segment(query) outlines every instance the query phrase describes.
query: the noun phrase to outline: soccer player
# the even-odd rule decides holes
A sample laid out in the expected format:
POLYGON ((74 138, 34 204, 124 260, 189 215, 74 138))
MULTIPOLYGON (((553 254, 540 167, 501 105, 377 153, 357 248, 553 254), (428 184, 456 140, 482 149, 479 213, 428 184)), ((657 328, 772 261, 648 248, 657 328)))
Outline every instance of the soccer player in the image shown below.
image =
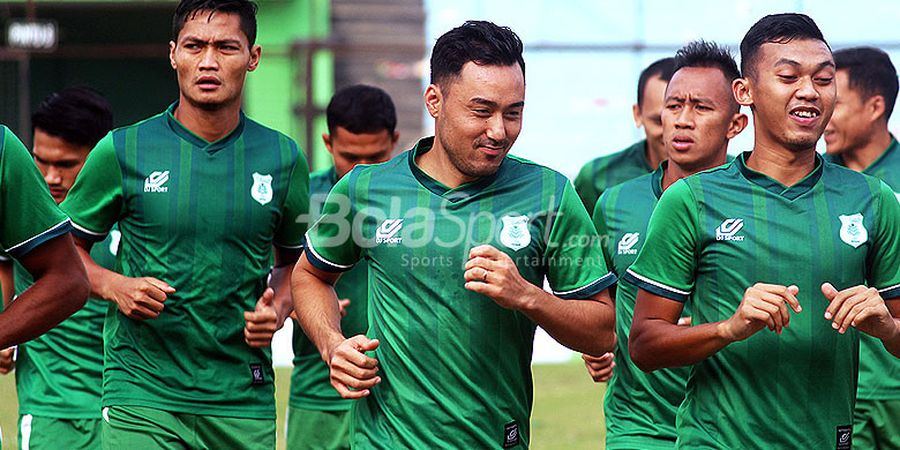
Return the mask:
MULTIPOLYGON (((879 49, 868 47, 856 47, 835 52, 837 100, 834 112, 824 134, 828 156, 834 162, 882 179, 896 192, 900 192, 900 152, 897 141, 888 130, 888 122, 898 94, 897 72, 888 55, 879 49)), ((889 354, 879 340, 865 334, 860 336, 859 379, 854 424, 854 446, 865 449, 886 448, 900 449, 900 361, 889 354)))
POLYGON ((308 170, 304 156, 291 139, 246 117, 240 110, 245 76, 259 65, 261 48, 256 44, 256 5, 246 0, 183 0, 176 8, 169 56, 179 84, 179 99, 162 113, 109 134, 95 146, 62 206, 71 215, 95 296, 115 303, 105 325, 102 443, 104 448, 274 448, 275 438, 274 387, 270 339, 291 311, 289 269, 300 253, 308 205, 308 170), (117 263, 122 275, 102 268, 87 255, 92 242, 102 240, 116 222, 122 235, 117 263))
POLYGON ((899 300, 900 291, 900 205, 882 181, 823 161, 814 149, 833 111, 836 93, 832 52, 815 23, 803 14, 778 14, 764 17, 752 26, 741 42, 742 77, 732 84, 736 100, 753 111, 755 140, 752 152, 742 154, 730 164, 677 181, 662 195, 649 223, 646 243, 623 278, 639 287, 629 341, 630 357, 643 371, 692 365, 686 395, 677 415, 678 448, 851 448, 860 331, 880 339, 892 354, 900 356, 899 300), (694 326, 681 328, 675 324, 689 299, 694 326))
MULTIPOLYGON (((336 182, 358 164, 372 164, 388 161, 400 136, 396 129, 397 118, 393 101, 387 93, 380 88, 364 85, 355 85, 340 90, 332 98, 326 110, 328 133, 323 133, 322 138, 334 161, 334 167, 310 175, 311 213, 318 215, 329 191, 333 188, 336 182)), ((301 331, 298 324, 294 331, 293 340, 294 356, 287 429, 287 447, 293 450, 306 449, 349 449, 349 411, 353 401, 342 398, 330 384, 328 367, 322 360, 316 347, 301 331)), ((367 328, 367 299, 368 295, 367 266, 361 261, 352 269, 346 272, 335 285, 335 290, 342 303, 342 310, 347 313, 341 320, 341 330, 349 336, 366 333, 367 328)))
MULTIPOLYGON (((728 142, 746 127, 748 119, 732 95, 731 82, 741 76, 729 51, 710 42, 696 41, 679 50, 675 57, 675 71, 667 86, 661 117, 668 158, 656 171, 613 187, 604 192, 596 206, 593 218, 599 234, 609 238, 605 241, 604 252, 608 266, 619 276, 631 265, 643 245, 650 216, 662 192, 681 178, 725 164, 728 142)), ((615 356, 615 372, 605 392, 606 449, 635 449, 674 448, 677 435, 675 431, 675 414, 684 397, 688 369, 683 367, 644 373, 634 366, 628 354, 628 340, 637 288, 625 282, 616 288, 616 325, 618 340, 615 356)), ((606 360, 585 355, 587 361, 603 365, 606 360)))
POLYGON ((632 106, 633 117, 636 127, 643 128, 646 138, 621 151, 594 159, 583 166, 574 182, 575 188, 588 211, 592 211, 599 197, 607 188, 652 172, 666 157, 666 150, 663 140, 660 118, 666 84, 671 78, 674 67, 674 58, 668 57, 656 61, 644 69, 639 76, 637 91, 637 103, 632 106))
POLYGON ((614 309, 607 289, 616 279, 605 266, 594 227, 566 177, 549 169, 507 154, 521 131, 525 85, 522 41, 508 28, 481 21, 469 21, 438 38, 431 56, 431 82, 424 95, 426 109, 434 119, 436 137, 421 139, 414 148, 384 164, 358 167, 338 181, 325 204, 323 217, 307 233, 307 249, 294 271, 292 283, 295 305, 303 328, 330 367, 331 383, 345 398, 359 398, 352 409, 351 448, 528 448, 532 389, 530 364, 535 327, 540 325, 565 346, 598 356, 614 347, 614 309), (341 330, 337 296, 332 287, 338 276, 364 257, 369 267, 369 332, 347 338, 341 330), (540 289, 545 275, 554 293, 540 289))
MULTIPOLYGON (((24 449, 95 449, 100 447, 100 401, 103 361, 102 330, 108 303, 98 299, 89 299, 85 306, 71 317, 40 337, 18 346, 16 369, 16 384, 19 406, 19 446, 24 449)), ((32 117, 34 136, 34 159, 55 201, 61 203, 74 182, 92 148, 112 127, 113 118, 110 103, 96 92, 84 87, 73 87, 52 94, 43 100, 32 117)), ((119 241, 111 234, 104 242, 93 249, 92 258, 111 270, 115 264, 115 251, 119 241)), ((0 266, 5 273, 15 273, 14 288, 21 293, 33 283, 31 276, 20 264, 9 262, 0 266)))

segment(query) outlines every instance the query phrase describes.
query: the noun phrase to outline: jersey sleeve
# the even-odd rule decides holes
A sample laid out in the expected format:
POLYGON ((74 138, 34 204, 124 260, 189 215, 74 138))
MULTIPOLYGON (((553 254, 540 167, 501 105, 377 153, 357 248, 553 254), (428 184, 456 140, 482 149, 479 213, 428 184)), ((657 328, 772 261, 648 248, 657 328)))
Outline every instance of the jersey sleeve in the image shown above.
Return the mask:
MULTIPOLYGON (((309 171, 307 162, 303 152, 298 150, 298 156, 290 177, 288 191, 284 204, 280 223, 275 231, 274 245, 285 248, 299 249, 303 247, 304 235, 309 224, 309 207, 310 203, 309 186, 309 171)), ((296 145, 291 141, 291 145, 296 145)))
POLYGON ((602 246, 596 230, 571 184, 566 182, 560 204, 550 230, 545 258, 548 262, 548 280, 554 295, 564 299, 581 299, 588 298, 606 289, 616 282, 616 276, 608 270, 603 255, 602 246))
POLYGON ((306 235, 306 247, 305 251, 308 259, 313 265, 321 270, 329 272, 343 272, 349 270, 361 258, 362 248, 354 239, 354 235, 360 235, 351 229, 353 222, 353 210, 352 199, 350 195, 350 180, 355 171, 341 178, 330 191, 322 209, 322 214, 306 235))
POLYGON ((598 192, 594 184, 593 163, 591 162, 582 167, 574 181, 574 187, 582 203, 587 211, 592 211, 601 193, 598 192))
POLYGON ((607 222, 606 209, 610 200, 609 194, 604 193, 597 202, 593 211, 592 220, 601 242, 601 248, 607 268, 615 272, 612 258, 613 244, 613 240, 609 233, 607 222))
POLYGON ((877 228, 874 238, 873 246, 867 259, 868 282, 870 286, 877 288, 884 299, 894 299, 900 297, 900 245, 900 203, 891 188, 881 181, 877 194, 877 203, 878 207, 877 228))
POLYGON ((124 204, 123 179, 113 140, 113 134, 109 133, 102 139, 89 154, 80 173, 61 206, 72 220, 75 235, 84 239, 96 242, 104 239, 112 227, 121 217, 124 204))
POLYGON ((681 302, 687 301, 693 291, 696 268, 698 241, 698 210, 689 186, 683 181, 678 181, 664 192, 651 216, 645 242, 632 266, 627 269, 623 278, 628 282, 644 290, 669 299, 681 302))
POLYGON ((60 210, 51 196, 47 186, 26 148, 8 128, 2 127, 0 131, 3 135, 2 149, 0 147, 0 228, 0 244, 7 253, 13 257, 19 257, 48 241, 70 231, 71 227, 65 214, 60 210))

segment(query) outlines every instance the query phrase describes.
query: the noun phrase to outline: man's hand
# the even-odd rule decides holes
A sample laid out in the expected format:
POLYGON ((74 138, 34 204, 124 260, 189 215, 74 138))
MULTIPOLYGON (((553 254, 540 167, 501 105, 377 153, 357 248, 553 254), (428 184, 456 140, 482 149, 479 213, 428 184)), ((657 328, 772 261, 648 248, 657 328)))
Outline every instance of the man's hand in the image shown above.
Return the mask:
POLYGON ((155 278, 150 277, 134 278, 122 276, 118 276, 115 281, 109 287, 110 293, 107 297, 116 303, 120 311, 131 319, 143 320, 157 318, 164 308, 164 303, 170 294, 174 293, 176 290, 168 284, 155 278))
POLYGON ((495 301, 498 305, 508 309, 527 309, 530 301, 534 298, 530 292, 538 288, 527 281, 521 276, 516 265, 508 255, 489 245, 481 245, 470 250, 469 259, 465 266, 465 288, 489 297, 495 301))
POLYGON ((802 309, 796 296, 800 289, 796 285, 787 286, 757 283, 745 291, 744 297, 734 315, 721 324, 721 334, 730 341, 740 341, 748 338, 765 327, 766 327, 780 335, 783 328, 789 326, 790 318, 789 305, 794 312, 799 313, 802 309))
POLYGON ((246 323, 244 331, 245 338, 245 342, 252 347, 260 348, 270 346, 273 337, 275 333, 284 323, 278 324, 278 316, 274 303, 275 293, 272 288, 266 288, 263 294, 258 300, 255 307, 255 311, 245 311, 244 316, 246 323))
POLYGON ((0 350, 0 374, 4 375, 9 373, 13 371, 15 367, 14 355, 15 351, 15 347, 11 347, 6 349, 0 350))
POLYGON ((822 292, 830 303, 824 315, 825 319, 832 321, 832 327, 840 333, 844 333, 852 326, 859 330, 879 339, 892 339, 899 332, 891 314, 877 289, 859 285, 839 291, 830 283, 825 282, 821 287, 822 292))
POLYGON ((327 359, 330 370, 330 380, 331 384, 343 398, 356 399, 368 396, 371 388, 380 382, 381 378, 377 374, 379 370, 377 360, 365 355, 366 352, 375 350, 379 344, 378 339, 372 340, 363 335, 357 335, 343 341, 331 350, 327 359))
POLYGON ((614 353, 608 352, 599 357, 593 356, 586 354, 582 354, 582 358, 584 362, 589 374, 595 382, 606 382, 610 380, 613 374, 613 369, 616 365, 614 361, 614 353))

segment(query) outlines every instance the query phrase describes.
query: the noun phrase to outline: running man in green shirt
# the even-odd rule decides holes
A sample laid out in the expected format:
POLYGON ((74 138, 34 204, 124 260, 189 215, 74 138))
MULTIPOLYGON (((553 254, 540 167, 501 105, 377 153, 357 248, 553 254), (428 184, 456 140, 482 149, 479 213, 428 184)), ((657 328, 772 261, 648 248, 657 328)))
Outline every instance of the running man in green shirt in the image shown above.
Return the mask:
MULTIPOLYGON (((340 90, 332 98, 326 110, 328 133, 323 133, 322 138, 334 161, 334 167, 310 175, 311 211, 315 220, 335 183, 358 164, 373 164, 389 160, 400 134, 395 130, 397 119, 394 104, 389 95, 380 88, 364 85, 355 85, 340 90)), ((294 355, 287 428, 287 447, 293 450, 308 449, 349 449, 349 412, 354 400, 345 399, 331 386, 328 367, 323 361, 316 347, 295 323, 293 338, 294 355)), ((364 334, 367 329, 367 300, 368 296, 367 265, 361 261, 352 269, 346 272, 335 285, 335 291, 340 299, 345 316, 341 320, 341 329, 347 335, 364 334)))
MULTIPOLYGON (((17 346, 16 385, 19 407, 19 446, 23 449, 95 449, 100 447, 100 403, 103 361, 102 329, 108 303, 98 299, 89 299, 85 306, 71 317, 38 338, 17 346)), ((95 91, 84 87, 72 87, 52 94, 45 98, 32 116, 32 127, 34 131, 34 160, 56 203, 62 202, 81 170, 87 156, 96 143, 112 129, 113 119, 110 103, 95 91)), ((108 269, 114 269, 117 234, 111 233, 106 240, 92 250, 92 257, 108 269)), ((20 293, 33 284, 31 276, 20 264, 11 262, 0 264, 0 270, 15 275, 14 289, 20 293)))
MULTIPOLYGON (((636 258, 646 238, 647 225, 661 193, 681 178, 725 164, 728 142, 746 127, 748 119, 732 96, 731 82, 740 77, 737 66, 728 50, 708 42, 696 41, 679 50, 675 57, 675 71, 667 87, 661 116, 668 157, 656 171, 608 189, 601 197, 594 211, 593 219, 600 235, 606 237, 604 252, 608 266, 620 278, 636 258)), ((616 289, 616 325, 618 340, 615 356, 615 371, 607 388, 605 400, 606 449, 673 449, 677 436, 675 430, 675 414, 684 397, 688 368, 684 367, 658 370, 652 373, 644 373, 633 364, 628 353, 628 342, 637 288, 629 283, 620 283, 616 289)), ((586 361, 602 364, 606 359, 585 356, 586 361)), ((688 316, 687 307, 681 315, 688 316)))
POLYGON ((666 150, 663 138, 660 117, 666 85, 671 78, 674 70, 674 60, 670 56, 656 61, 644 69, 639 76, 637 91, 637 101, 632 108, 633 117, 636 127, 644 129, 645 138, 625 149, 609 155, 599 157, 590 161, 582 167, 574 182, 575 188, 587 210, 592 212, 600 195, 610 187, 652 172, 666 157, 666 150))
POLYGON ((677 448, 851 448, 860 331, 880 339, 893 355, 900 355, 900 231, 900 207, 889 187, 880 180, 823 161, 814 149, 833 111, 836 94, 832 52, 811 18, 800 14, 767 15, 751 27, 741 43, 742 77, 732 84, 736 101, 754 111, 754 151, 742 154, 730 164, 677 181, 661 197, 648 226, 647 241, 623 278, 639 287, 629 341, 630 357, 644 371, 692 365, 684 402, 677 413, 677 448), (686 301, 690 301, 693 327, 676 325, 686 301))
MULTIPOLYGON (((824 133, 828 158, 836 163, 881 179, 900 197, 900 146, 888 129, 888 122, 898 94, 897 71, 885 51, 870 47, 856 47, 834 52, 838 100, 834 112, 824 133)), ((854 446, 863 449, 900 449, 900 360, 887 353, 880 341, 864 333, 860 338, 860 355, 859 382, 854 423, 854 446)))
POLYGON ((426 109, 435 120, 436 137, 421 139, 415 148, 381 165, 359 166, 338 181, 325 204, 323 215, 307 234, 307 248, 293 274, 294 303, 303 328, 330 367, 331 383, 343 397, 360 399, 352 406, 351 448, 528 448, 532 391, 530 363, 535 329, 540 326, 566 346, 597 356, 613 349, 614 307, 607 291, 616 278, 607 270, 594 227, 568 180, 560 173, 508 154, 521 129, 525 94, 524 64, 521 41, 510 29, 487 22, 471 21, 440 36, 431 54, 431 83, 424 95, 426 109), (360 259, 365 259, 369 270, 369 327, 367 333, 346 337, 341 328, 338 299, 332 285, 360 259), (540 289, 545 276, 553 293, 540 289))
POLYGON ((240 111, 246 73, 257 69, 261 48, 256 44, 255 4, 244 0, 184 0, 176 7, 169 61, 177 75, 180 97, 165 112, 108 134, 90 154, 81 173, 62 206, 72 217, 95 296, 116 303, 104 327, 103 419, 102 442, 104 448, 274 448, 275 412, 270 338, 292 311, 288 271, 300 253, 308 210, 308 167, 302 153, 291 139, 250 119, 240 111), (122 235, 118 259, 121 275, 98 266, 88 255, 92 242, 102 240, 116 223, 122 235))

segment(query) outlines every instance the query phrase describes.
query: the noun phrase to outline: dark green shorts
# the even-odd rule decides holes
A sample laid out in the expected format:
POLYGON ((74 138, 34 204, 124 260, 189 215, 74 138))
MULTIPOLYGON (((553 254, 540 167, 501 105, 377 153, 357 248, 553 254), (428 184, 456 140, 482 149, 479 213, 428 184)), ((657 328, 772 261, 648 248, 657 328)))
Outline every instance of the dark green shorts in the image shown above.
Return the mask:
POLYGON ((852 439, 853 448, 863 450, 900 450, 900 400, 857 400, 854 415, 854 429, 852 439))
POLYGON ((104 409, 102 427, 102 446, 103 450, 174 449, 182 450, 186 448, 198 450, 224 449, 271 450, 275 448, 275 421, 271 419, 249 419, 174 413, 153 408, 132 406, 113 406, 104 409))
POLYGON ((311 410, 289 407, 287 421, 287 450, 345 450, 350 448, 349 437, 350 411, 327 411, 311 410))
POLYGON ((26 414, 19 416, 18 427, 18 443, 20 449, 27 450, 60 449, 85 450, 95 450, 101 448, 101 419, 63 419, 26 414))

